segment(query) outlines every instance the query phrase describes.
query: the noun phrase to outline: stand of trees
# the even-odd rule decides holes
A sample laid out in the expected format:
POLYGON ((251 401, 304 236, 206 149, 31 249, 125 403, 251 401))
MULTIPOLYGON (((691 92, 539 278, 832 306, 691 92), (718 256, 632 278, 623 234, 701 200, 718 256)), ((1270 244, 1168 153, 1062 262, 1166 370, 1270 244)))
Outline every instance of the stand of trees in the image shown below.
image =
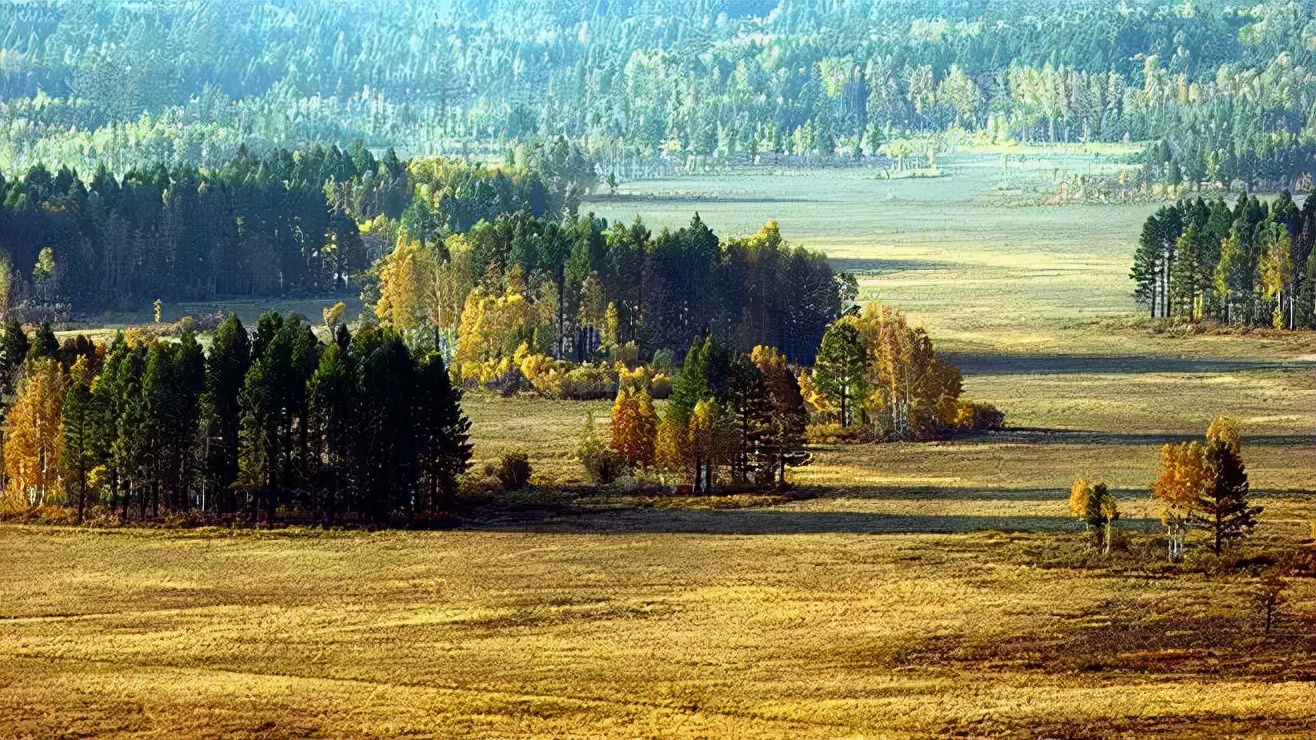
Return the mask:
POLYGON ((804 396, 816 420, 834 423, 839 433, 859 428, 878 440, 926 440, 954 430, 999 429, 1004 425, 1004 415, 989 405, 960 401, 962 377, 957 369, 937 355, 924 329, 911 328, 900 313, 874 301, 832 323, 824 333, 812 371, 799 376, 804 396))
POLYGON ((1262 512, 1262 507, 1253 506, 1248 502, 1249 482, 1242 458, 1241 439, 1237 422, 1226 415, 1213 421, 1208 428, 1205 442, 1192 441, 1179 444, 1165 444, 1160 451, 1161 474, 1153 484, 1152 497, 1159 507, 1167 529, 1170 560, 1178 560, 1183 556, 1185 539, 1189 528, 1202 529, 1208 534, 1210 547, 1216 555, 1251 532, 1256 527, 1256 516, 1262 512))
POLYGON ((797 380, 788 367, 785 356, 772 347, 757 346, 748 354, 730 352, 709 335, 693 342, 674 381, 672 395, 660 420, 654 425, 654 417, 645 412, 643 395, 632 409, 626 409, 627 396, 619 396, 613 428, 622 432, 613 445, 623 455, 641 459, 651 453, 660 467, 679 474, 695 493, 707 493, 723 475, 734 485, 768 486, 785 484, 786 467, 806 463, 804 432, 808 419, 797 380))
POLYGON ((92 171, 100 161, 119 172, 147 164, 223 166, 244 142, 263 153, 284 142, 365 140, 372 147, 486 156, 561 135, 590 148, 607 173, 623 178, 715 162, 770 157, 849 158, 882 154, 901 160, 901 141, 923 133, 966 129, 992 139, 1031 142, 1151 141, 1143 176, 1152 181, 1295 185, 1309 180, 1316 154, 1312 130, 1316 20, 1298 0, 1113 3, 1095 0, 1054 4, 780 0, 665 0, 655 3, 428 3, 312 1, 269 5, 208 0, 184 3, 54 1, 0 6, 0 93, 6 123, 0 165, 22 168, 38 161, 92 171))
POLYGON ((1316 199, 1308 198, 1300 210, 1286 191, 1271 203, 1243 194, 1231 209, 1224 201, 1187 200, 1162 208, 1146 220, 1131 273, 1137 299, 1148 309, 1152 318, 1188 322, 1211 320, 1234 325, 1250 326, 1267 324, 1283 329, 1316 328, 1316 260, 1310 259, 1316 240, 1316 199))
POLYGON ((834 273, 821 254, 785 244, 775 221, 748 237, 721 240, 695 215, 688 227, 652 234, 638 219, 630 225, 610 224, 591 215, 551 220, 520 211, 476 224, 470 231, 431 243, 403 240, 381 264, 379 296, 374 308, 381 321, 402 330, 437 328, 455 348, 456 364, 463 379, 485 380, 506 375, 517 352, 575 362, 609 359, 628 346, 645 360, 663 351, 677 356, 706 332, 722 344, 746 353, 758 345, 779 347, 792 364, 811 364, 822 332, 857 292, 852 278, 834 273))
POLYGON ((46 325, 30 343, 17 323, 10 321, 0 342, 0 369, 5 389, 4 448, 5 494, 12 506, 27 507, 62 502, 75 509, 80 520, 91 506, 104 506, 126 519, 145 519, 189 512, 263 520, 296 517, 328 522, 346 519, 369 521, 413 520, 449 511, 458 476, 466 470, 471 454, 467 422, 441 356, 410 351, 396 332, 365 324, 353 334, 340 325, 327 345, 319 341, 303 319, 271 312, 264 315, 252 334, 232 315, 219 326, 208 355, 189 333, 176 342, 121 333, 107 348, 79 337, 59 346, 46 325))

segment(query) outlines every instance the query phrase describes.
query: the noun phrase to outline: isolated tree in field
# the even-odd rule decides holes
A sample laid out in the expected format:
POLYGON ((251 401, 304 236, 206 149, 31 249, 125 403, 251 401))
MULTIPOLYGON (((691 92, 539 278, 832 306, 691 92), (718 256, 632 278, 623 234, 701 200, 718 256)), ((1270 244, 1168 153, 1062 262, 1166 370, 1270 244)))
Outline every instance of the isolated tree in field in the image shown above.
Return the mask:
POLYGON ((60 426, 60 414, 64 396, 64 379, 61 366, 54 359, 44 358, 30 362, 16 398, 6 419, 5 467, 11 496, 22 505, 39 507, 61 494, 59 467, 62 438, 60 426))
POLYGON ((861 404, 866 397, 867 382, 870 360, 867 349, 852 318, 845 317, 830 325, 824 333, 815 359, 814 382, 820 391, 836 401, 839 411, 839 421, 844 428, 853 425, 856 401, 861 404))
POLYGON ((1206 462, 1203 446, 1197 440, 1183 443, 1163 445, 1160 452, 1160 476, 1152 485, 1152 496, 1157 505, 1161 519, 1166 528, 1168 554, 1170 561, 1177 561, 1182 558, 1187 528, 1201 495, 1213 485, 1213 475, 1206 462))
POLYGON ((1236 449, 1222 439, 1208 441, 1204 453, 1205 461, 1212 478, 1211 485, 1199 496, 1192 519, 1194 525, 1209 532, 1213 541, 1212 550, 1218 555, 1222 553, 1224 547, 1251 532, 1256 527, 1256 517, 1264 508, 1249 505, 1248 498, 1249 482, 1242 459, 1236 449))
POLYGON ((630 464, 639 467, 648 467, 654 463, 658 428, 658 419, 649 393, 645 390, 636 391, 624 385, 619 391, 611 410, 611 447, 630 464))
POLYGON ((1113 523, 1119 516, 1116 501, 1103 482, 1091 483, 1080 476, 1076 478, 1072 487, 1068 503, 1072 515, 1084 521, 1093 538, 1093 547, 1108 554, 1111 546, 1113 523))

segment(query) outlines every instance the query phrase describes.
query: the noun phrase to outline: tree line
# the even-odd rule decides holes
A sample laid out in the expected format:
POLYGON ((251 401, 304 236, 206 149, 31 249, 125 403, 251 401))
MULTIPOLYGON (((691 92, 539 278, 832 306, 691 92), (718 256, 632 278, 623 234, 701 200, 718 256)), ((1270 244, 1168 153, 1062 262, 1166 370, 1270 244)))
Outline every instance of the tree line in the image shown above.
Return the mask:
POLYGON ((1316 200, 1308 198, 1300 209, 1286 191, 1272 202, 1244 193, 1231 208, 1222 198, 1209 203, 1199 198, 1162 207, 1145 221, 1131 272, 1136 297, 1152 318, 1192 323, 1207 320, 1238 326, 1271 325, 1283 329, 1316 328, 1316 260, 1310 259, 1316 239, 1316 200))
POLYGON ((8 256, 5 278, 14 302, 34 318, 109 307, 131 308, 156 299, 173 301, 206 300, 219 296, 281 296, 319 294, 343 289, 390 249, 398 223, 419 238, 430 240, 470 230, 476 223, 517 211, 542 219, 573 210, 593 168, 576 149, 560 141, 552 147, 529 150, 518 167, 491 168, 449 160, 400 161, 391 149, 378 158, 359 142, 345 149, 316 145, 257 156, 243 149, 218 169, 156 164, 117 176, 101 166, 88 180, 67 166, 52 172, 39 163, 11 180, 0 175, 0 252, 8 256))
POLYGON ((4 403, 4 490, 10 504, 22 508, 62 503, 76 511, 79 522, 92 506, 115 512, 125 521, 191 513, 261 520, 300 518, 315 521, 410 522, 449 512, 458 479, 470 461, 469 425, 443 359, 436 352, 412 352, 396 332, 365 323, 352 333, 343 325, 330 326, 330 340, 321 342, 308 323, 296 316, 268 312, 250 334, 237 317, 229 315, 216 329, 207 352, 190 332, 175 341, 122 331, 107 347, 79 336, 59 344, 47 323, 30 339, 19 324, 9 320, 0 339, 0 390, 4 403))
POLYGON ((371 147, 491 155, 516 144, 563 137, 588 148, 617 177, 643 176, 658 161, 682 166, 776 154, 829 158, 896 154, 885 149, 914 133, 965 130, 999 142, 1157 142, 1147 155, 1145 177, 1165 181, 1293 185, 1309 180, 1313 162, 1310 100, 1316 87, 1312 15, 1298 0, 1175 2, 970 3, 795 0, 665 0, 655 3, 488 3, 470 0, 445 4, 312 2, 256 5, 218 1, 145 5, 125 0, 89 4, 64 1, 0 7, 0 95, 8 124, 0 167, 24 167, 38 161, 90 169, 105 159, 118 172, 153 161, 220 167, 244 144, 266 152, 280 142, 349 141, 362 136, 371 147))

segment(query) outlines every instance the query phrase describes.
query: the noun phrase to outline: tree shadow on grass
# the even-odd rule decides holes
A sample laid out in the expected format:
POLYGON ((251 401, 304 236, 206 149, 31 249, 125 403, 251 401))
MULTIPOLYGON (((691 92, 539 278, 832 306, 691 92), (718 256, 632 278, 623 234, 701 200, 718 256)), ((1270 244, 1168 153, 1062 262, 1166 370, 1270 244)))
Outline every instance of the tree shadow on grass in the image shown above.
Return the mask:
POLYGON ((884 273, 923 270, 945 269, 954 266, 950 263, 930 260, 914 259, 854 258, 828 258, 828 262, 834 271, 853 273, 860 275, 868 273, 884 273))
MULTIPOLYGON (((952 444, 971 444, 1066 445, 1152 445, 1173 444, 1202 439, 1202 434, 1146 433, 1125 433, 1090 430, 1073 430, 1020 427, 997 432, 962 436, 952 440, 952 444)), ((1266 447, 1297 446, 1316 448, 1316 434, 1249 434, 1244 437, 1244 447, 1266 447)))
POLYGON ((1225 373, 1278 369, 1311 369, 1313 362, 1296 360, 1284 361, 1211 358, 1181 358, 1149 355, 1081 355, 1021 353, 1013 354, 987 354, 946 352, 944 357, 967 375, 1065 375, 1088 374, 1200 374, 1225 373))
MULTIPOLYGON (((1026 516, 965 516, 909 515, 845 512, 798 511, 786 509, 707 510, 640 509, 580 514, 546 518, 540 522, 493 526, 488 528, 564 533, 623 534, 645 533, 668 534, 764 535, 815 534, 943 534, 996 531, 1011 532, 1077 531, 1082 525, 1071 518, 1026 516)), ((1159 526, 1159 521, 1150 519, 1121 520, 1120 527, 1150 531, 1159 526)))

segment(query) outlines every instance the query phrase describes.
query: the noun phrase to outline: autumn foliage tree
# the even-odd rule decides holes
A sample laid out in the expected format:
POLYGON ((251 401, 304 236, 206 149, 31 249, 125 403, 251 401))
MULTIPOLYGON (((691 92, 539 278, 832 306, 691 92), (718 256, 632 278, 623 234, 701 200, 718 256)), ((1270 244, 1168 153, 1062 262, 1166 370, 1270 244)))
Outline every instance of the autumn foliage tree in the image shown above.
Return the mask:
POLYGON ((1084 522, 1093 539, 1093 547, 1106 553, 1110 552, 1113 530, 1113 523, 1119 516, 1116 501, 1104 482, 1091 482, 1080 476, 1074 480, 1068 503, 1071 514, 1084 522))
POLYGON ((31 362, 26 369, 15 400, 5 419, 5 467, 11 499, 20 505, 38 507, 61 499, 63 491, 58 469, 63 442, 61 428, 61 410, 64 398, 65 384, 63 369, 54 358, 39 358, 31 362))
POLYGON ((1163 445, 1160 455, 1161 473, 1152 486, 1152 495, 1159 508, 1169 536, 1169 555, 1172 561, 1182 557, 1186 531, 1189 526, 1207 531, 1211 535, 1213 553, 1220 554, 1229 543, 1239 540, 1255 528, 1257 516, 1263 508, 1251 506, 1248 499, 1249 482, 1241 455, 1241 438, 1238 422, 1227 416, 1219 416, 1209 426, 1205 443, 1196 441, 1163 445))
MULTIPOLYGON (((958 369, 938 356, 925 330, 910 327, 901 314, 879 303, 870 303, 857 315, 846 315, 832 324, 825 333, 809 384, 800 384, 812 409, 820 410, 838 409, 843 423, 850 423, 857 417, 864 419, 879 440, 927 440, 939 433, 964 427, 965 406, 959 402, 963 382, 958 369), (857 404, 861 413, 855 414, 850 407, 857 404)), ((997 426, 1001 423, 999 413, 987 406, 971 407, 970 419, 997 426)))
POLYGON ((611 409, 611 447, 631 465, 643 468, 654 464, 659 420, 649 393, 642 389, 637 391, 627 387, 621 387, 611 409))

